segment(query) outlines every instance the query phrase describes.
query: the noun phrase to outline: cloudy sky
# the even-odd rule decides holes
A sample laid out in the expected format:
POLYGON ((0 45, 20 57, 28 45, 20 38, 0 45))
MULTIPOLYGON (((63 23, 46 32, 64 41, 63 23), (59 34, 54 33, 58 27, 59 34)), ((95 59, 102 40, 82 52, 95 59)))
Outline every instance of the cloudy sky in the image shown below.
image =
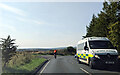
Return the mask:
POLYGON ((14 39, 16 39, 16 42, 19 47, 58 47, 71 46, 69 45, 75 46, 77 43, 82 37, 82 36, 86 34, 86 25, 88 25, 91 19, 93 14, 97 14, 96 15, 102 10, 102 6, 103 8, 102 2, 3 2, 1 3, 0 4, 0 38, 6 38, 9 34, 14 39))

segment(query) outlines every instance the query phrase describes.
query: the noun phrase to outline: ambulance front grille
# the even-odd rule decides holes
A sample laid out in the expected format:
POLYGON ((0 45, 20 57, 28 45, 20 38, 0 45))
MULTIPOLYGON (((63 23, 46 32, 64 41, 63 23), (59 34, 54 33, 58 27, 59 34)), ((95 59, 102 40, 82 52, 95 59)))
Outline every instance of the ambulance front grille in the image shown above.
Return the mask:
POLYGON ((105 60, 116 60, 118 56, 116 55, 99 55, 100 59, 105 60))

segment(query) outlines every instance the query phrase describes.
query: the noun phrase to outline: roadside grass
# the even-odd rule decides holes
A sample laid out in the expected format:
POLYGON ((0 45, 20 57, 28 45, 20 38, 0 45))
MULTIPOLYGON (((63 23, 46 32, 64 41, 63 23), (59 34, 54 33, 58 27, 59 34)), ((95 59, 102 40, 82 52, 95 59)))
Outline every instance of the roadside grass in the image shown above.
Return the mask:
POLYGON ((5 68, 6 69, 6 73, 32 73, 35 69, 36 68, 42 63, 47 60, 43 58, 34 58, 36 59, 32 59, 29 63, 23 64, 25 65, 22 64, 18 66, 15 65, 11 67, 11 66, 8 65, 8 66, 9 67, 5 68))
POLYGON ((6 67, 2 67, 3 74, 4 73, 30 73, 36 69, 34 68, 36 68, 47 59, 43 58, 37 57, 39 55, 33 55, 33 53, 27 52, 19 52, 17 53, 16 54, 16 55, 12 57, 10 61, 8 63, 6 67))
POLYGON ((47 59, 41 58, 35 58, 37 59, 33 59, 30 63, 17 67, 16 68, 16 69, 21 70, 26 70, 30 72, 34 70, 36 68, 47 59))

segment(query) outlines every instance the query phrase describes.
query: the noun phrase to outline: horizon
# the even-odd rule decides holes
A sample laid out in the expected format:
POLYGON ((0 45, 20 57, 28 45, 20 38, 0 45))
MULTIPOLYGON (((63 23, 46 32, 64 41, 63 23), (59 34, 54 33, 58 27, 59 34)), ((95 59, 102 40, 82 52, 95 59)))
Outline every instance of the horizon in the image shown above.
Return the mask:
MULTIPOLYGON (((64 46, 66 47, 18 47, 18 49, 22 49, 33 48, 41 48, 45 49, 50 48, 64 48, 69 46, 64 46)), ((72 47, 73 47, 73 46, 72 45, 72 47)))

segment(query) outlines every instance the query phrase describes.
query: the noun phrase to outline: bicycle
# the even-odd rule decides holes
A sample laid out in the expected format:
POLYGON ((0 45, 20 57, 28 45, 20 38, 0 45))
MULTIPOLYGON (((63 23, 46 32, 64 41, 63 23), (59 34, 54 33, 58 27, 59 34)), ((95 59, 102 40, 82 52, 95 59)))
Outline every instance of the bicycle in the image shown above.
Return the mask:
POLYGON ((54 55, 55 60, 57 57, 55 52, 54 55))

